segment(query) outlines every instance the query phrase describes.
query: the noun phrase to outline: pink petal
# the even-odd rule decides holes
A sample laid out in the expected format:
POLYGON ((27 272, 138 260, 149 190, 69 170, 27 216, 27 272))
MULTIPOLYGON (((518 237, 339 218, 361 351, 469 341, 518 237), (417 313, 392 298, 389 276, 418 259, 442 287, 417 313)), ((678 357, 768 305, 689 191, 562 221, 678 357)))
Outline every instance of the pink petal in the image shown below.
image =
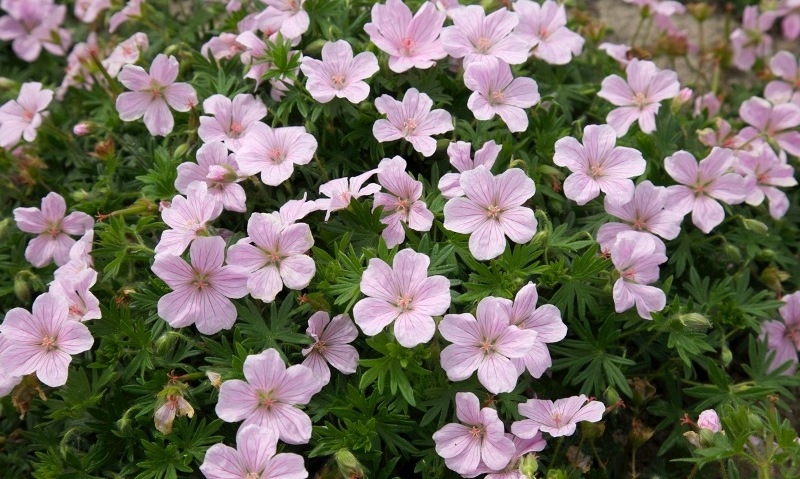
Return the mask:
POLYGON ((220 388, 218 401, 215 410, 217 416, 224 421, 229 422, 238 422, 250 416, 259 406, 258 397, 254 389, 246 382, 239 380, 229 380, 223 382, 220 388))

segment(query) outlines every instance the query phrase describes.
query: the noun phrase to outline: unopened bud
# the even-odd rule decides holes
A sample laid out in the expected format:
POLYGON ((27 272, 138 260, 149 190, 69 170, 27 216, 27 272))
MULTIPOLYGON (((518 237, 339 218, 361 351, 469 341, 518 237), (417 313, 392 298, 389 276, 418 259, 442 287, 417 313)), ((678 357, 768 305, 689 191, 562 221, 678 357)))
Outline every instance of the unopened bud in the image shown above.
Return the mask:
POLYGON ((318 57, 323 47, 327 43, 327 39, 317 39, 308 44, 304 49, 305 54, 311 57, 318 57))
POLYGON ((605 422, 601 421, 596 423, 587 422, 582 420, 581 425, 582 436, 588 439, 593 439, 600 438, 604 434, 605 430, 605 422))
POLYGON ((723 248, 724 251, 727 257, 736 262, 740 262, 742 259, 740 249, 734 245, 730 244, 731 243, 726 243, 723 248))
POLYGON ((4 238, 6 234, 9 230, 11 228, 9 228, 12 223, 11 217, 7 217, 2 220, 0 220, 0 240, 4 239, 4 238))
POLYGON ((682 107, 690 102, 692 98, 693 92, 691 88, 685 87, 679 91, 678 95, 673 98, 671 104, 671 112, 676 113, 681 110, 682 107))
POLYGON ((189 145, 185 143, 181 143, 175 150, 174 155, 175 158, 181 158, 185 156, 189 150, 189 145))
POLYGON ((768 229, 767 225, 760 221, 750 218, 742 218, 742 222, 744 227, 748 230, 758 234, 765 235, 768 233, 768 229))
POLYGON ((564 471, 560 469, 550 469, 547 473, 546 479, 568 479, 568 474, 564 471))
POLYGON ((89 122, 81 122, 76 124, 73 128, 73 132, 75 136, 85 136, 91 133, 94 129, 94 125, 89 122))
POLYGON ((716 412, 712 409, 708 409, 701 412, 698 419, 697 424, 699 428, 709 430, 714 433, 720 432, 722 430, 720 420, 716 412))
POLYGON ((28 303, 31 298, 31 293, 30 288, 26 280, 18 274, 14 278, 13 288, 15 296, 23 303, 28 303))
POLYGON ((727 344, 722 347, 721 357, 723 365, 723 366, 727 368, 731 363, 733 358, 732 351, 728 348, 727 344))
POLYGON ((538 462, 536 456, 531 453, 523 456, 520 461, 520 471, 523 476, 527 479, 534 479, 536 473, 538 469, 538 462))
POLYGON ((77 202, 81 202, 86 201, 91 197, 90 193, 83 189, 79 189, 70 193, 70 197, 77 202))
POLYGON ((17 83, 15 81, 5 77, 0 77, 0 91, 6 91, 16 87, 17 83))
POLYGON ((711 328, 712 328, 712 323, 704 316, 698 313, 687 313, 679 316, 679 319, 686 329, 693 332, 704 332, 711 328))
POLYGON ((348 450, 343 448, 336 452, 334 456, 337 466, 342 476, 349 479, 359 479, 365 477, 365 472, 363 467, 353 453, 348 450))
POLYGON ((155 347, 156 351, 159 355, 163 355, 170 351, 173 347, 177 341, 177 340, 181 338, 181 334, 175 331, 169 331, 159 336, 155 341, 155 347))
POLYGON ((782 292, 783 290, 782 282, 787 280, 791 276, 787 273, 775 267, 771 266, 764 269, 760 277, 761 281, 771 289, 777 292, 782 292))
POLYGON ((212 371, 207 371, 206 374, 210 382, 214 388, 219 389, 221 389, 220 388, 222 384, 222 379, 220 374, 212 371))
POLYGON ((605 399, 605 403, 610 405, 618 402, 620 398, 619 394, 616 389, 612 387, 608 387, 604 393, 605 399))

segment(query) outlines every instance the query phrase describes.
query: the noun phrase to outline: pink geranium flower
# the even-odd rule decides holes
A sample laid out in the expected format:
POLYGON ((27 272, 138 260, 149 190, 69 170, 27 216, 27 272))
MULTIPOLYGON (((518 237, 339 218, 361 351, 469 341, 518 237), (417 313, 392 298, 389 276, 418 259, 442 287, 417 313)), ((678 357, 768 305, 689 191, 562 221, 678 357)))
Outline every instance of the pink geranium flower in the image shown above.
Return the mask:
POLYGON ((630 63, 632 46, 624 44, 615 44, 608 42, 603 42, 598 47, 599 50, 607 52, 606 54, 617 61, 621 67, 625 67, 630 63))
POLYGON ((372 195, 380 191, 381 185, 373 183, 364 186, 364 183, 379 170, 374 169, 357 176, 348 178, 340 178, 332 180, 320 186, 319 192, 329 198, 316 199, 316 203, 319 209, 326 211, 325 221, 328 221, 331 212, 341 210, 348 207, 351 200, 366 196, 372 195))
POLYGON ((116 99, 116 107, 122 121, 134 121, 144 116, 144 123, 152 136, 164 136, 170 133, 174 126, 174 120, 169 108, 182 112, 186 112, 195 106, 198 101, 194 88, 189 83, 175 83, 180 68, 178 62, 173 55, 169 57, 160 53, 154 60, 149 73, 139 66, 125 64, 118 76, 119 81, 127 88, 134 91, 121 93, 116 99))
POLYGON ((141 55, 149 46, 149 39, 146 33, 138 32, 117 45, 108 57, 102 61, 102 64, 112 78, 116 78, 122 68, 126 65, 137 63, 141 55))
POLYGON ((309 214, 320 209, 316 202, 306 200, 307 193, 304 193, 302 199, 287 201, 277 212, 273 212, 270 214, 279 219, 284 226, 288 226, 304 218, 309 214))
POLYGON ((220 388, 216 412, 223 421, 236 422, 244 420, 239 430, 252 424, 264 428, 277 435, 280 440, 289 444, 305 444, 310 440, 312 429, 311 420, 307 414, 295 406, 307 404, 313 396, 322 389, 323 384, 308 367, 301 365, 294 365, 287 368, 279 353, 274 349, 268 349, 257 355, 248 355, 244 363, 243 370, 246 381, 234 379, 223 382, 220 388))
POLYGON ((373 126, 373 134, 379 142, 391 141, 403 138, 412 143, 414 149, 427 157, 434 154, 436 147, 436 142, 431 136, 453 130, 452 118, 449 112, 442 109, 431 110, 433 103, 432 99, 424 93, 420 93, 415 87, 406 91, 402 103, 385 94, 375 100, 375 106, 379 113, 386 114, 388 119, 378 119, 373 126))
POLYGON ((247 136, 253 129, 252 127, 267 115, 267 108, 261 100, 249 94, 237 94, 232 101, 224 95, 216 94, 203 101, 203 108, 206 113, 214 116, 201 116, 197 135, 205 142, 223 142, 227 148, 234 152, 239 151, 244 144, 247 136))
POLYGON ((783 36, 788 40, 796 40, 800 35, 800 0, 781 0, 779 8, 779 11, 785 12, 782 21, 781 28, 783 36))
POLYGON ((700 428, 709 430, 714 433, 720 432, 722 429, 719 417, 716 412, 712 409, 708 409, 701 412, 698 418, 697 425, 700 428))
POLYGON ((252 296, 266 302, 272 302, 284 286, 297 290, 307 287, 316 272, 314 260, 306 254, 315 243, 309 225, 302 223, 285 225, 274 215, 263 213, 253 213, 250 217, 247 228, 248 236, 229 248, 228 255, 228 262, 250 273, 247 282, 247 289, 252 296))
POLYGON ((524 439, 533 437, 539 431, 547 432, 554 437, 569 436, 575 433, 577 423, 582 421, 595 422, 600 421, 605 410, 603 402, 590 400, 586 404, 587 398, 584 394, 567 398, 559 399, 554 402, 550 400, 530 399, 525 403, 518 406, 519 413, 529 419, 514 422, 511 427, 512 433, 524 439))
POLYGON ((461 423, 449 423, 433 434, 437 453, 444 458, 448 468, 462 475, 472 477, 481 463, 495 470, 503 469, 509 463, 515 451, 514 442, 505 436, 503 423, 499 418, 496 410, 488 407, 480 408, 479 399, 473 393, 462 392, 455 394, 456 414, 461 423))
POLYGON ((308 78, 306 87, 313 98, 321 103, 327 103, 335 97, 340 98, 345 98, 352 103, 357 104, 366 99, 369 94, 369 86, 363 80, 369 78, 379 70, 376 56, 370 52, 362 52, 354 57, 352 48, 349 43, 343 40, 339 40, 335 42, 326 42, 322 49, 322 61, 307 57, 303 58, 301 70, 308 78))
POLYGON ((788 164, 785 156, 778 156, 768 145, 762 144, 750 151, 746 151, 739 154, 735 167, 736 172, 745 177, 747 183, 754 185, 745 199, 746 203, 755 206, 760 205, 766 197, 769 201, 769 214, 776 219, 782 218, 788 210, 790 203, 786 194, 776 187, 791 187, 797 185, 794 168, 788 164))
POLYGON ((351 374, 356 372, 359 356, 357 350, 349 344, 357 338, 358 332, 353 322, 347 314, 337 315, 331 321, 329 313, 320 310, 309 318, 306 334, 314 340, 311 346, 301 351, 305 358, 302 365, 309 367, 314 373, 314 375, 326 384, 330 381, 330 370, 327 364, 331 365, 343 374, 351 374))
POLYGON ((485 142, 480 149, 475 152, 474 159, 471 156, 471 143, 461 141, 452 143, 448 146, 447 153, 451 164, 457 169, 459 173, 446 173, 440 180, 438 186, 444 198, 448 199, 465 195, 460 183, 461 173, 474 169, 479 166, 484 165, 487 169, 491 169, 502 147, 492 140, 485 142))
POLYGON ((185 327, 195 323, 200 333, 209 335, 232 327, 237 317, 235 306, 228 298, 240 298, 247 294, 247 273, 237 266, 223 266, 225 242, 220 236, 196 238, 190 247, 191 264, 175 254, 168 253, 158 254, 151 268, 153 272, 174 290, 158 300, 158 314, 174 328, 185 327))
POLYGON ((230 59, 239 54, 245 51, 247 47, 237 41, 237 34, 229 32, 223 32, 213 37, 201 47, 201 55, 207 59, 210 52, 214 59, 218 61, 225 59, 230 59))
POLYGON ((468 100, 467 104, 477 120, 488 120, 497 115, 504 121, 511 132, 522 132, 527 129, 529 122, 526 110, 538 103, 540 99, 537 83, 533 79, 525 77, 513 78, 510 67, 507 63, 491 59, 487 60, 470 64, 466 69, 464 76, 465 85, 473 91, 468 100))
POLYGON ((22 139, 29 142, 35 140, 38 127, 42 124, 43 117, 41 113, 51 102, 54 94, 52 90, 42 89, 42 84, 37 82, 30 82, 22 84, 17 100, 10 100, 0 107, 0 147, 8 149, 12 147, 22 139))
POLYGON ((795 55, 787 51, 780 51, 771 58, 770 63, 770 68, 772 72, 780 80, 774 80, 768 83, 765 88, 764 93, 765 98, 774 104, 790 102, 800 106, 800 69, 795 55))
POLYGON ((285 453, 277 454, 278 435, 274 430, 254 425, 239 428, 236 437, 237 449, 221 444, 216 444, 207 449, 203 463, 198 467, 207 479, 306 479, 309 473, 305 470, 303 457, 293 453, 285 453))
POLYGON ((488 15, 481 5, 469 5, 452 12, 453 25, 443 29, 441 35, 442 44, 445 51, 454 58, 464 58, 464 67, 475 61, 482 61, 487 58, 494 58, 510 64, 517 64, 524 63, 527 59, 531 44, 519 36, 513 33, 519 22, 519 15, 502 8, 488 15))
POLYGON ((280 25, 279 30, 283 37, 291 39, 299 37, 308 30, 310 22, 309 14, 303 9, 304 0, 260 0, 268 6, 257 18, 260 22, 261 18, 269 19, 280 25))
POLYGON ((668 207, 668 193, 665 187, 655 186, 648 180, 637 185, 632 200, 626 203, 617 205, 610 201, 607 195, 604 205, 607 213, 621 219, 624 223, 612 222, 603 224, 598 231, 597 240, 603 251, 609 251, 616 239, 618 234, 623 231, 636 231, 647 232, 669 240, 676 238, 681 230, 680 226, 684 216, 674 211, 668 207))
POLYGON ((667 261, 664 244, 657 238, 649 234, 631 231, 623 231, 618 234, 615 242, 612 246, 610 252, 611 259, 619 275, 613 287, 613 296, 616 312, 620 313, 629 309, 635 304, 639 315, 645 319, 651 319, 651 311, 660 311, 665 307, 666 297, 663 291, 656 287, 647 285, 658 280, 659 274, 659 265, 667 261))
POLYGON ((399 245, 405 238, 405 232, 403 224, 416 231, 430 231, 433 221, 433 214, 429 211, 425 202, 421 200, 423 183, 414 179, 406 170, 406 162, 400 156, 383 159, 379 165, 377 175, 379 184, 388 190, 388 193, 376 192, 372 210, 383 206, 383 216, 380 221, 387 226, 381 234, 389 248, 399 245))
POLYGON ((782 297, 785 304, 779 310, 782 320, 765 321, 761 326, 761 338, 766 337, 769 350, 776 352, 768 371, 772 371, 786 362, 792 363, 783 374, 793 376, 797 368, 798 358, 798 351, 800 351, 800 291, 782 297))
POLYGON ((55 280, 59 280, 63 278, 73 278, 78 276, 84 271, 93 268, 93 261, 90 254, 93 246, 94 229, 87 229, 83 236, 70 247, 69 254, 69 261, 55 270, 54 275, 55 280))
POLYGON ((569 63, 572 57, 580 54, 585 40, 578 34, 566 28, 567 21, 565 7, 552 0, 547 0, 541 5, 529 0, 519 0, 513 3, 513 7, 520 17, 520 23, 515 31, 517 35, 533 46, 533 55, 551 64, 563 65, 569 63))
POLYGON ((504 252, 506 247, 506 236, 516 243, 525 243, 531 240, 536 232, 537 222, 531 209, 521 205, 535 194, 534 182, 521 169, 512 168, 497 176, 493 176, 484 165, 462 173, 460 183, 467 197, 451 198, 444 206, 444 228, 459 233, 470 234, 469 250, 476 259, 485 260, 495 258, 504 252))
POLYGON ((659 70, 653 62, 632 59, 626 68, 627 82, 617 75, 612 75, 604 79, 597 95, 620 107, 611 111, 606 118, 607 123, 614 128, 618 137, 625 136, 631 124, 637 121, 642 132, 650 133, 656 130, 655 116, 659 110, 661 101, 678 95, 680 88, 676 72, 669 70, 659 70))
POLYGON ((800 106, 790 103, 774 105, 762 98, 752 97, 741 104, 739 111, 741 118, 750 125, 741 131, 740 135, 747 140, 760 136, 767 140, 772 140, 782 149, 795 156, 800 156, 800 132, 798 128, 800 124, 800 106))
POLYGON ((175 187, 180 193, 188 195, 190 185, 195 182, 201 182, 206 184, 208 195, 223 206, 227 211, 246 212, 246 195, 244 189, 239 184, 245 177, 239 170, 234 154, 228 154, 228 150, 221 142, 213 142, 202 145, 198 150, 196 154, 197 163, 187 162, 180 164, 177 169, 177 177, 175 181, 175 187))
POLYGON ((627 203, 634 195, 634 185, 630 178, 644 174, 646 163, 640 151, 632 148, 615 146, 616 136, 614 129, 607 125, 589 125, 584 128, 583 145, 572 137, 562 138, 555 143, 555 154, 553 160, 556 165, 569 168, 572 173, 564 182, 564 194, 581 206, 595 198, 602 192, 606 193, 608 199, 615 204, 627 203))
MULTIPOLYGON (((5 369, 3 365, 0 365, 0 398, 4 397, 12 392, 12 390, 23 380, 23 376, 10 375, 5 369)), ((1 333, 0 336, 0 355, 5 347, 5 339, 1 333)))
POLYGON ((19 307, 9 311, 0 327, 0 333, 4 339, 0 354, 0 362, 8 375, 19 376, 35 373, 41 382, 54 388, 66 384, 71 356, 89 350, 92 346, 94 341, 87 327, 80 322, 69 320, 69 305, 66 299, 54 293, 44 293, 36 298, 33 304, 32 313, 19 307))
POLYGON ((383 51, 389 54, 389 68, 398 74, 412 68, 426 69, 431 67, 440 59, 444 58, 447 54, 442 47, 439 38, 445 18, 445 14, 436 10, 432 4, 424 2, 413 18, 410 8, 401 0, 387 0, 386 5, 374 3, 371 13, 371 22, 365 25, 364 29, 374 44, 383 51))
POLYGON ((532 347, 538 333, 533 330, 521 329, 510 323, 508 300, 492 297, 486 297, 478 305, 476 314, 477 318, 468 313, 446 315, 439 325, 441 336, 452 343, 441 352, 441 363, 451 381, 467 380, 477 369, 479 382, 491 393, 511 392, 516 386, 518 373, 510 358, 524 358, 532 347))
POLYGON ((732 129, 731 125, 724 119, 717 117, 714 121, 716 129, 708 128, 702 129, 697 131, 699 141, 703 144, 710 147, 716 147, 728 148, 734 150, 742 149, 746 145, 747 141, 732 129))
POLYGON ((738 68, 744 71, 749 71, 757 59, 768 55, 772 48, 772 38, 768 33, 777 17, 776 12, 765 12, 759 13, 759 6, 753 5, 744 8, 742 26, 733 31, 730 35, 730 41, 733 48, 733 64, 738 68))
POLYGON ((394 322, 394 335, 402 346, 410 348, 429 341, 435 332, 435 323, 432 317, 443 314, 449 308, 451 300, 448 278, 438 275, 428 277, 427 271, 430 261, 428 256, 406 248, 395 255, 392 266, 377 258, 370 259, 368 267, 363 273, 360 285, 361 292, 367 296, 356 303, 353 310, 355 322, 367 336, 377 335, 385 327, 394 322))
POLYGON ((159 242, 155 248, 155 254, 168 253, 178 256, 182 254, 195 238, 207 234, 207 225, 221 214, 224 205, 215 196, 208 193, 208 187, 205 182, 192 182, 187 189, 187 196, 176 195, 172 200, 171 205, 162 211, 162 220, 171 228, 164 231, 159 242))
POLYGON ((291 177, 295 165, 306 165, 311 161, 317 148, 317 142, 313 135, 307 133, 305 127, 288 127, 272 128, 260 122, 256 122, 251 127, 251 132, 237 154, 236 159, 242 172, 246 175, 252 175, 260 173, 262 182, 271 186, 276 186, 291 177))
POLYGON ((511 359, 520 375, 526 368, 534 378, 540 378, 543 374, 553 363, 546 344, 563 340, 567 333, 567 326, 563 323, 560 312, 557 307, 548 304, 542 305, 537 308, 538 294, 535 283, 530 282, 517 293, 512 306, 505 304, 509 317, 509 323, 521 329, 535 331, 537 334, 529 352, 524 357, 511 359))
POLYGON ((1 0, 0 8, 8 14, 0 18, 0 40, 9 41, 13 40, 12 49, 19 59, 28 62, 33 62, 40 56, 42 48, 55 55, 64 56, 71 42, 69 31, 60 27, 66 17, 66 5, 55 5, 52 0, 1 0))
POLYGON ((40 268, 47 266, 53 259, 58 267, 68 262, 70 249, 75 242, 69 235, 81 235, 94 227, 94 220, 87 214, 80 212, 73 212, 65 216, 66 210, 66 203, 63 197, 57 193, 51 192, 41 200, 41 208, 30 207, 14 209, 14 217, 18 228, 22 231, 40 235, 29 242, 25 252, 25 258, 33 265, 40 268))
POLYGON ((122 23, 134 18, 139 18, 142 16, 141 7, 145 0, 129 0, 126 4, 120 11, 113 14, 109 20, 109 32, 114 33, 122 23))
POLYGON ((99 300, 91 293, 90 288, 95 284, 97 277, 97 272, 92 269, 87 269, 82 271, 74 277, 66 277, 62 275, 52 282, 48 291, 57 294, 67 300, 69 307, 69 319, 76 321, 84 321, 101 318, 101 311, 99 305, 99 300))
POLYGON ((497 470, 491 469, 482 464, 476 472, 479 474, 486 473, 485 479, 528 479, 528 476, 521 471, 521 460, 527 453, 542 451, 546 446, 546 442, 543 438, 541 432, 537 432, 534 436, 528 439, 523 439, 511 434, 506 434, 506 437, 512 440, 515 450, 508 465, 504 468, 497 470))
POLYGON ((668 187, 668 203, 673 211, 683 215, 692 212, 692 221, 702 231, 707 234, 723 221, 725 214, 723 208, 716 200, 720 200, 730 204, 737 204, 744 201, 749 190, 744 178, 738 174, 729 172, 733 165, 734 157, 731 150, 715 147, 709 156, 698 163, 692 154, 685 151, 679 151, 664 160, 665 170, 674 180, 681 184, 668 187))

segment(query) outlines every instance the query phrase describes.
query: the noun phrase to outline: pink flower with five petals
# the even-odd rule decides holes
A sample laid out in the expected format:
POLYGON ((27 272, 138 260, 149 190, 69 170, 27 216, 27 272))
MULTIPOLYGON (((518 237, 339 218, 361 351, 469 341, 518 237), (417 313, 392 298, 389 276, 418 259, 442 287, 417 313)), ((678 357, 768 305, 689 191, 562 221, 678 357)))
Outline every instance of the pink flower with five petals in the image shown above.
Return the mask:
POLYGON ((419 92, 415 87, 406 91, 402 103, 385 94, 375 100, 375 106, 379 113, 387 115, 387 119, 378 119, 373 126, 373 134, 379 142, 391 141, 403 138, 412 143, 414 149, 427 157, 432 156, 436 149, 436 142, 431 136, 441 134, 454 129, 450 113, 442 109, 431 110, 433 103, 432 99, 427 95, 419 92))

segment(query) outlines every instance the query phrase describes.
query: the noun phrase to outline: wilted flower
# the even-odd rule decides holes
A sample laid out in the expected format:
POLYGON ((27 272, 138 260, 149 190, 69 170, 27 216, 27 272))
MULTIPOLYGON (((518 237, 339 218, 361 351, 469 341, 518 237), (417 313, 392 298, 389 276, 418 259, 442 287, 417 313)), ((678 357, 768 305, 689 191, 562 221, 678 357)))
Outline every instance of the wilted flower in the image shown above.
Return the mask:
POLYGON ((353 103, 357 104, 366 99, 369 94, 369 86, 363 80, 369 78, 379 70, 376 56, 370 52, 362 52, 354 57, 352 48, 349 43, 343 40, 339 40, 335 42, 327 42, 322 49, 322 61, 305 56, 300 68, 308 78, 306 88, 314 99, 322 103, 327 103, 335 97, 344 98, 353 103))
POLYGON ((158 136, 165 136, 173 130, 174 120, 169 107, 181 112, 188 111, 196 105, 198 100, 194 89, 189 83, 175 83, 180 68, 178 62, 173 55, 169 57, 161 53, 153 60, 149 74, 140 66, 132 65, 124 65, 118 76, 119 81, 127 88, 134 91, 121 93, 116 99, 116 107, 121 119, 126 122, 136 120, 144 116, 144 122, 151 135, 158 136))
POLYGON ((403 138, 412 143, 414 149, 427 157, 434 154, 436 147, 436 142, 431 136, 453 130, 452 118, 449 112, 442 109, 431 110, 433 102, 429 96, 424 93, 420 93, 415 87, 406 91, 402 102, 395 100, 390 96, 385 94, 375 100, 375 106, 379 113, 386 114, 388 119, 378 119, 373 126, 373 134, 379 142, 391 141, 403 138))
POLYGON ((320 380, 326 385, 330 380, 330 370, 326 362, 344 374, 351 374, 356 372, 359 357, 357 349, 349 344, 357 338, 358 332, 353 322, 347 314, 337 315, 331 321, 329 313, 320 310, 309 318, 306 334, 315 341, 310 347, 302 349, 302 353, 305 357, 302 365, 309 367, 320 380))
POLYGON ((240 427, 240 431, 250 425, 255 425, 267 429, 282 441, 291 444, 306 444, 311 437, 312 425, 308 415, 294 405, 306 405, 313 395, 321 390, 323 384, 308 367, 301 365, 294 365, 287 368, 276 349, 268 349, 259 354, 247 356, 243 368, 244 375, 247 381, 233 379, 223 382, 219 392, 219 398, 216 408, 216 413, 223 421, 230 422, 244 421, 240 427))
POLYGON ((469 378, 477 369, 479 382, 491 393, 511 392, 516 385, 518 376, 517 371, 510 358, 524 358, 530 350, 538 334, 535 330, 521 329, 510 323, 508 300, 489 296, 483 299, 478 305, 476 314, 477 318, 468 313, 446 315, 439 325, 441 335, 452 343, 441 352, 441 363, 451 381, 460 381, 469 378))
POLYGON ((17 100, 10 100, 0 107, 0 148, 10 148, 23 139, 30 142, 36 139, 37 131, 42 122, 44 116, 40 113, 51 103, 54 94, 52 90, 42 89, 42 84, 37 82, 30 82, 22 84, 17 100))
POLYGON ((602 402, 590 400, 588 404, 586 395, 580 395, 567 398, 559 399, 554 402, 550 400, 530 399, 525 403, 518 406, 519 413, 529 419, 514 422, 511 427, 512 433, 524 439, 534 437, 538 431, 546 432, 554 437, 569 436, 575 432, 577 423, 583 421, 596 422, 600 420, 605 410, 605 406, 602 402))
POLYGON ((76 243, 69 235, 81 235, 94 227, 94 220, 87 214, 80 212, 73 212, 65 216, 66 210, 66 203, 63 197, 57 193, 52 192, 42 199, 41 208, 30 207, 14 209, 14 218, 19 229, 25 232, 40 235, 29 242, 25 252, 25 258, 36 267, 44 267, 53 260, 59 266, 66 264, 69 260, 70 248, 76 243))
POLYGON ((394 335, 402 346, 410 348, 429 341, 435 332, 435 324, 433 317, 445 313, 451 304, 449 279, 441 275, 428 276, 427 271, 430 261, 427 255, 408 249, 404 249, 396 254, 391 267, 385 262, 377 258, 370 259, 368 267, 363 273, 360 285, 361 292, 367 296, 356 303, 353 310, 355 322, 366 335, 375 336, 388 325, 394 322, 394 335))
POLYGON ((444 426, 432 435, 436 445, 436 452, 443 457, 448 468, 462 475, 470 476, 475 475, 481 462, 494 471, 506 467, 515 451, 514 443, 504 435, 504 424, 499 418, 496 410, 488 407, 481 408, 478 398, 472 393, 461 392, 456 394, 456 414, 461 423, 451 423, 444 426))
POLYGON ((374 44, 383 51, 389 54, 389 68, 396 73, 401 73, 411 68, 427 69, 435 65, 436 60, 444 58, 447 54, 442 47, 439 37, 446 14, 436 10, 427 0, 413 17, 410 8, 401 0, 387 0, 386 5, 374 3, 371 13, 371 21, 365 25, 364 29, 374 44))
POLYGON ((194 410, 191 405, 176 388, 169 388, 174 390, 166 394, 164 398, 159 400, 161 404, 156 410, 154 414, 154 421, 157 430, 164 434, 169 434, 172 430, 174 420, 176 416, 186 416, 190 418, 194 416, 194 410))
POLYGON ((537 83, 529 77, 513 78, 510 67, 507 63, 490 58, 483 61, 470 64, 466 69, 464 76, 465 85, 473 91, 468 100, 467 104, 477 120, 488 120, 497 115, 504 121, 511 132, 522 132, 526 130, 529 124, 526 109, 538 103, 540 99, 537 83))

